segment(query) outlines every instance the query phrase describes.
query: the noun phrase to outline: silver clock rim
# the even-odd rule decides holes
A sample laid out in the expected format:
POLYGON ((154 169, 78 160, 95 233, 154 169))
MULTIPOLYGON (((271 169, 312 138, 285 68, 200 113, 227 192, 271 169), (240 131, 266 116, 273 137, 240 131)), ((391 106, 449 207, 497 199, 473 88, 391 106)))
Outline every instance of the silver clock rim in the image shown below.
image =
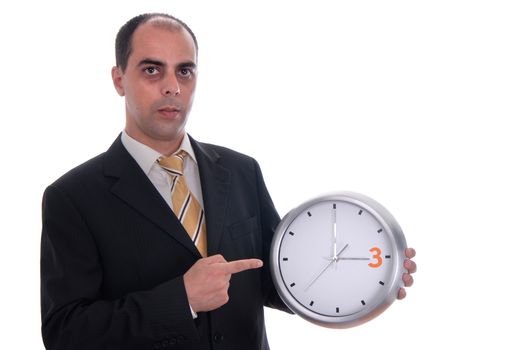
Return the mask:
POLYGON ((393 216, 385 207, 375 200, 358 192, 340 191, 319 196, 306 201, 286 214, 277 227, 272 242, 270 252, 270 269, 273 280, 278 293, 287 306, 295 313, 305 319, 320 326, 331 328, 348 328, 362 324, 376 317, 384 311, 395 301, 399 288, 403 286, 402 274, 406 271, 402 265, 405 250, 407 246, 406 240, 401 228, 393 216), (382 298, 369 304, 364 310, 353 314, 342 316, 331 316, 315 313, 304 306, 294 298, 285 285, 280 268, 280 246, 287 229, 301 212, 312 205, 327 201, 345 201, 360 206, 370 213, 382 224, 384 232, 388 235, 392 242, 394 248, 392 252, 393 258, 392 280, 382 298))

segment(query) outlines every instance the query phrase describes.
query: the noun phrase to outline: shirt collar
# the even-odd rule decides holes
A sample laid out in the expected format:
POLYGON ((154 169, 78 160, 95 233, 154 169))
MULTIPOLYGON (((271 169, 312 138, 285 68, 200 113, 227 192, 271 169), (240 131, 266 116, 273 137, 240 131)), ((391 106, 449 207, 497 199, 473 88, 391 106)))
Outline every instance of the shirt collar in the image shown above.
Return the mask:
MULTIPOLYGON (((124 129, 121 135, 121 141, 126 149, 138 164, 145 174, 149 174, 152 167, 156 164, 156 160, 163 155, 155 150, 144 144, 143 144, 129 136, 124 129)), ((176 150, 173 154, 181 150, 183 150, 189 155, 191 160, 196 164, 197 163, 195 155, 187 133, 185 133, 181 144, 178 150, 176 150)))

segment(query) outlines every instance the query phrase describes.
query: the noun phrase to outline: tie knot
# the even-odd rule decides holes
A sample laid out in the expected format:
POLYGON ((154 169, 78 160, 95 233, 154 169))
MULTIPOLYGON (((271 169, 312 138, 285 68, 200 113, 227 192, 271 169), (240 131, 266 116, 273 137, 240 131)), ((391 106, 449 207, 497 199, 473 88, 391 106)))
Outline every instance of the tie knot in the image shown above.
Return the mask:
POLYGON ((183 175, 183 171, 184 157, 188 154, 182 150, 168 157, 160 157, 157 161, 160 166, 165 170, 172 175, 183 175))

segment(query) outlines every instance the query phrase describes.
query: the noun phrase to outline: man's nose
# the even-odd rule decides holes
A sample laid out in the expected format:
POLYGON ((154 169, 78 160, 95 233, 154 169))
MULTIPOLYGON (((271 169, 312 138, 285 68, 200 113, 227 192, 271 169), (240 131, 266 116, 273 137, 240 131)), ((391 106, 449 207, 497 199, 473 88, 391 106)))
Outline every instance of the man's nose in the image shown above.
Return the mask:
POLYGON ((180 86, 177 77, 174 75, 169 75, 164 79, 164 83, 162 87, 162 93, 164 96, 168 96, 179 95, 181 91, 180 90, 180 86))

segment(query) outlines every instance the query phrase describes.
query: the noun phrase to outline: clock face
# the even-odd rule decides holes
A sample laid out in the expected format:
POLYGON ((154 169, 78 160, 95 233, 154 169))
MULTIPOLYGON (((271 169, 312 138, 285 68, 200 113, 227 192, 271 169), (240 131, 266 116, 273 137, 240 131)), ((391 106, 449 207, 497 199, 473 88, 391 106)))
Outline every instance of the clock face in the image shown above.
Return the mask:
POLYGON ((278 271, 274 271, 280 293, 291 309, 312 321, 350 325, 379 313, 394 300, 397 294, 400 258, 396 241, 389 224, 373 208, 356 201, 349 201, 341 197, 333 197, 309 202, 294 211, 279 233, 278 242, 273 248, 273 264, 277 258, 278 271))

